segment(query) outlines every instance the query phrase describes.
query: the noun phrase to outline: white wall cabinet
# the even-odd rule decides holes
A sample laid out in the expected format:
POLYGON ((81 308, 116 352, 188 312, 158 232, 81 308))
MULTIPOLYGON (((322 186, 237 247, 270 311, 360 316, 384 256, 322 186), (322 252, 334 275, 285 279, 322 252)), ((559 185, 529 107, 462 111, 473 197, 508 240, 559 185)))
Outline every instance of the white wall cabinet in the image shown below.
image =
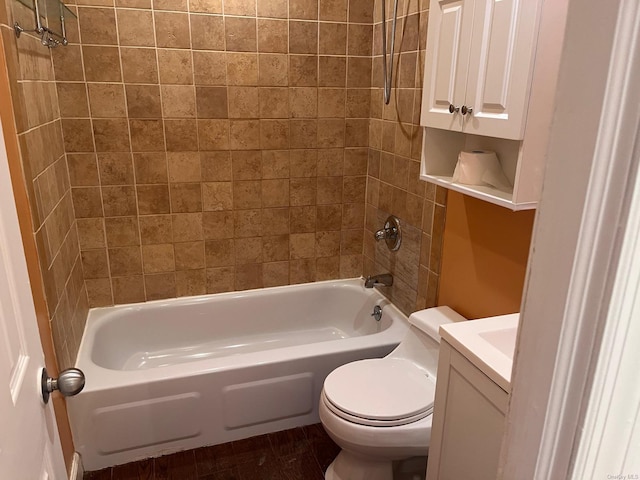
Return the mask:
POLYGON ((531 0, 431 0, 430 7, 421 122, 424 126, 464 132, 479 135, 519 140, 523 138, 535 50, 540 2, 531 0))
POLYGON ((545 156, 554 106, 558 71, 564 36, 567 0, 431 0, 421 115, 421 123, 424 127, 421 179, 515 210, 536 208, 540 195, 545 165, 545 156), (494 150, 513 188, 504 191, 485 185, 465 185, 452 181, 459 151, 475 149, 494 150))
POLYGON ((426 480, 457 480, 461 479, 496 480, 508 398, 508 394, 448 343, 443 339, 440 346, 434 414, 426 480))

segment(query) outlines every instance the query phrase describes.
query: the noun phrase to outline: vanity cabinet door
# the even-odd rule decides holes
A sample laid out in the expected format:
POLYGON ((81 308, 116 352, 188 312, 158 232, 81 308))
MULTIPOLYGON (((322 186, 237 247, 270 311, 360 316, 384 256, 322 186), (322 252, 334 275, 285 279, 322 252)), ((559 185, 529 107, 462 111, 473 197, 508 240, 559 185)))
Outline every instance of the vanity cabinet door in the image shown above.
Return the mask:
POLYGON ((421 116, 421 124, 430 127, 461 131, 463 116, 458 112, 450 113, 450 104, 459 109, 465 102, 470 46, 473 24, 473 0, 430 0, 430 6, 425 71, 421 116))
POLYGON ((427 480, 458 480, 462 479, 489 480, 496 480, 508 398, 508 394, 446 342, 442 340, 440 348, 434 414, 427 469, 427 480))
POLYGON ((533 70, 539 10, 539 2, 528 0, 476 0, 474 5, 473 36, 471 42, 470 56, 464 105, 473 111, 464 115, 463 132, 472 134, 517 140, 523 138, 533 70))

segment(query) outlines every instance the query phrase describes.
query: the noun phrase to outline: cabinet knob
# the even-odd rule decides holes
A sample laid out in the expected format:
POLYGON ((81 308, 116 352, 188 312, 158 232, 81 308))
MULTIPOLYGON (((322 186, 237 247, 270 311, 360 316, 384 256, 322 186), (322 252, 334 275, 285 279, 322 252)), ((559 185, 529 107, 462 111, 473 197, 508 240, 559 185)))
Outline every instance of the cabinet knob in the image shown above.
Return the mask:
POLYGON ((458 113, 460 109, 459 107, 456 107, 452 104, 450 104, 449 107, 449 111, 451 114, 458 113))
MULTIPOLYGON (((463 105, 461 109, 461 111, 462 115, 466 115, 467 113, 471 115, 473 111, 474 110, 470 107, 466 107, 468 106, 463 105)), ((450 110, 451 112, 451 109, 450 110)))

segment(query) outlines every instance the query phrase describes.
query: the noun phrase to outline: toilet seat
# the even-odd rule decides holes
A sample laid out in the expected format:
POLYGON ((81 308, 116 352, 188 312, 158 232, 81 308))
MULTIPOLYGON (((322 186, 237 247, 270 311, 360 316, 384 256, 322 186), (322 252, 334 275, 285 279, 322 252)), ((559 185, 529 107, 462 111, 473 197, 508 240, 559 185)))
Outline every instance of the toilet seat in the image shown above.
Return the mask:
POLYGON ((345 420, 362 425, 388 427, 408 424, 421 420, 432 413, 435 390, 435 380, 409 360, 393 358, 384 358, 359 361, 344 365, 333 371, 325 380, 322 398, 329 411, 345 420))
POLYGON ((429 416, 433 410, 432 408, 413 416, 392 420, 377 420, 355 416, 341 410, 330 401, 326 396, 324 392, 322 392, 321 399, 328 410, 338 417, 349 422, 365 426, 378 427, 390 427, 406 425, 419 421, 429 416))

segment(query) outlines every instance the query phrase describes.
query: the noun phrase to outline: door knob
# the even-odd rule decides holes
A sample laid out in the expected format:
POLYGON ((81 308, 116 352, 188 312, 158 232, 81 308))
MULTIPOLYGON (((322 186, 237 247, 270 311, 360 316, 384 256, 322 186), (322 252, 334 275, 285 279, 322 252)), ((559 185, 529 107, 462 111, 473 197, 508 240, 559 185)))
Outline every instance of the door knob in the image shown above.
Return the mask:
POLYGON ((461 109, 461 111, 462 115, 466 115, 467 113, 471 115, 473 110, 471 107, 466 107, 468 106, 463 105, 461 109))
POLYGON ((80 369, 74 368, 66 369, 60 373, 58 378, 49 377, 45 367, 43 368, 41 378, 41 390, 44 403, 47 404, 51 393, 57 389, 64 396, 73 396, 78 394, 85 387, 85 378, 84 374, 80 369))
POLYGON ((448 109, 450 113, 458 113, 460 109, 459 107, 456 107, 452 104, 450 104, 448 109))

